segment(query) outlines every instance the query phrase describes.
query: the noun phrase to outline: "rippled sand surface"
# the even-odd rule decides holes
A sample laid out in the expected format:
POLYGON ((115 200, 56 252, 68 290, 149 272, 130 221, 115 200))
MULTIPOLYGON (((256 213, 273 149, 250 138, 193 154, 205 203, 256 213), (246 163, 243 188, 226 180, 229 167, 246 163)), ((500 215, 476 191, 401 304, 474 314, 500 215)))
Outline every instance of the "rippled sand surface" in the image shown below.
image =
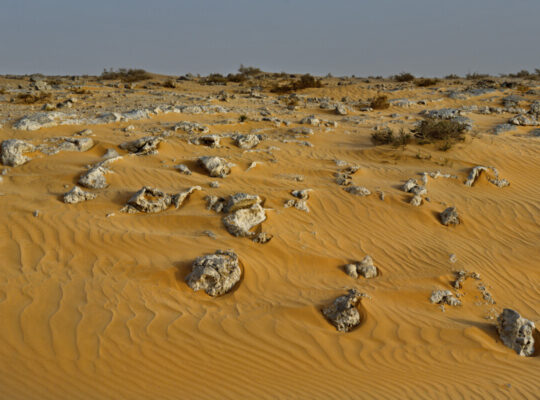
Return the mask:
MULTIPOLYGON (((0 319, 0 399, 253 399, 538 398, 540 391, 540 357, 524 358, 502 345, 496 330, 496 317, 503 308, 511 308, 540 325, 540 139, 527 135, 528 127, 494 137, 489 131, 509 116, 472 114, 475 136, 445 152, 412 144, 404 148, 376 147, 370 142, 371 127, 394 113, 407 125, 406 114, 417 120, 420 109, 460 106, 458 101, 445 98, 440 103, 366 113, 371 124, 351 125, 329 110, 303 109, 272 114, 296 122, 308 113, 339 122, 337 129, 314 128, 315 134, 306 138, 314 147, 276 140, 288 128, 263 121, 213 126, 218 119, 239 117, 233 112, 226 115, 163 115, 132 123, 136 129, 129 137, 121 130, 128 122, 91 126, 96 145, 88 152, 63 152, 49 156, 36 153, 30 163, 9 169, 0 185, 0 319), (258 148, 280 147, 270 152, 243 152, 227 137, 218 149, 193 145, 173 135, 160 145, 157 155, 129 156, 117 147, 120 143, 183 120, 208 124, 212 134, 263 128, 268 138, 258 148), (206 209, 205 195, 227 196, 240 191, 262 196, 268 217, 262 229, 275 237, 265 245, 229 235, 221 221, 221 215, 206 209), (235 249, 245 274, 236 290, 218 299, 193 291, 183 282, 195 258, 219 249, 235 249), (115 148, 125 157, 112 165, 107 188, 96 191, 98 199, 75 205, 64 204, 61 196, 75 184, 87 165, 97 163, 108 148, 115 148), (200 184, 204 189, 191 195, 182 207, 155 214, 125 214, 118 212, 135 191, 146 185, 172 193, 200 184), (371 296, 361 301, 362 324, 350 333, 341 333, 325 320, 319 310, 352 287, 371 296), (474 280, 465 281, 462 307, 440 307, 428 302, 432 289, 450 289, 454 270, 477 271, 497 304, 486 304, 474 280), (399 189, 406 179, 439 170, 458 177, 430 179, 427 186, 430 201, 417 208, 407 203, 411 196, 399 189), (370 197, 353 196, 335 183, 336 159, 360 166, 352 181, 373 191, 370 197), (194 162, 201 155, 219 155, 237 164, 225 179, 211 178, 194 162), (472 188, 463 185, 472 166, 493 164, 512 185, 498 189, 483 176, 472 188), (345 274, 341 266, 370 254, 381 273, 378 278, 354 280, 345 274), (310 188, 309 213, 283 206, 291 190, 310 188), (444 227, 437 217, 448 206, 456 206, 463 221, 458 227, 444 227), (185 162, 194 172, 188 177, 172 167, 185 162), (304 175, 303 183, 292 180, 291 175, 304 175), (219 189, 208 186, 219 179, 219 189), (259 165, 247 171, 253 160, 259 165), (417 156, 429 152, 431 159, 417 156)), ((17 137, 38 143, 47 137, 70 136, 86 126, 64 126, 29 132, 14 131, 7 122, 0 131, 0 140, 17 137)), ((333 87, 308 91, 309 96, 368 97, 377 93, 361 86, 333 87)), ((409 98, 428 96, 421 88, 406 92, 409 98)), ((203 88, 202 97, 222 88, 203 88)), ((234 107, 239 98, 224 105, 234 107)), ((188 86, 195 94, 199 85, 188 86)))

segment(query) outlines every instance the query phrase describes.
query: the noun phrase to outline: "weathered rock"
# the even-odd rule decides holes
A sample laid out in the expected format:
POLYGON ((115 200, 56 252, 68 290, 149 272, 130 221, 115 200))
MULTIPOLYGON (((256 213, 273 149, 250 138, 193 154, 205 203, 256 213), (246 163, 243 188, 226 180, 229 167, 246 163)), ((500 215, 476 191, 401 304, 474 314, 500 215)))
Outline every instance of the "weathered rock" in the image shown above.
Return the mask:
POLYGON ((204 145, 213 148, 219 148, 220 146, 220 137, 216 135, 205 135, 207 136, 202 136, 190 139, 190 143, 191 143, 199 145, 204 145))
POLYGON ((300 121, 301 124, 307 124, 317 126, 320 124, 320 120, 313 115, 308 115, 310 116, 307 116, 300 121))
POLYGON ((228 163, 225 159, 215 156, 204 156, 199 158, 198 162, 204 167, 211 177, 219 177, 223 178, 231 172, 231 168, 232 164, 228 163))
POLYGON ((88 150, 93 147, 94 141, 90 138, 71 138, 67 137, 69 138, 64 138, 64 141, 58 146, 58 150, 63 151, 77 151, 84 152, 88 150))
POLYGON ((35 147, 31 144, 17 139, 9 139, 2 142, 1 149, 1 160, 3 165, 12 166, 18 166, 23 164, 29 161, 29 157, 25 156, 23 153, 34 151, 35 147))
POLYGON ((455 207, 450 207, 446 209, 441 213, 440 214, 440 219, 443 225, 447 226, 451 224, 456 225, 460 224, 460 220, 457 211, 455 207))
POLYGON ((376 266, 374 266, 372 258, 368 255, 359 262, 348 264, 344 267, 347 274, 356 278, 360 275, 367 279, 376 277, 378 274, 378 270, 376 266))
POLYGON ((538 100, 535 101, 531 103, 529 113, 537 116, 537 119, 540 115, 540 101, 538 100))
POLYGON ((180 192, 176 194, 171 195, 172 204, 174 205, 177 210, 183 203, 193 192, 197 191, 201 191, 203 189, 199 186, 193 186, 182 192, 180 192))
POLYGON ((249 135, 240 135, 238 134, 233 137, 237 146, 243 149, 251 149, 257 146, 261 141, 261 135, 247 134, 249 135))
POLYGON ((269 242, 273 237, 273 235, 265 232, 261 232, 257 234, 256 234, 252 240, 254 242, 260 244, 265 244, 269 242))
POLYGON ((509 121, 510 124, 521 126, 536 126, 540 124, 540 122, 536 120, 535 116, 530 115, 530 116, 524 114, 520 114, 511 118, 509 121))
POLYGON ((364 294, 362 294, 355 289, 349 289, 348 294, 336 298, 332 304, 322 309, 322 313, 327 320, 335 326, 338 331, 344 332, 348 332, 359 325, 361 321, 361 317, 359 312, 357 306, 364 294))
POLYGON ((291 129, 290 132, 296 135, 298 134, 306 136, 315 134, 312 128, 304 127, 297 127, 291 129))
POLYGON ((77 186, 74 186, 73 189, 66 193, 64 195, 63 199, 64 203, 74 204, 89 200, 95 199, 97 196, 96 194, 84 191, 77 186))
POLYGON ((292 199, 290 200, 289 200, 284 203, 284 207, 287 208, 293 207, 297 209, 302 211, 309 212, 309 208, 307 204, 306 200, 298 200, 292 199))
POLYGON ((358 267, 356 263, 351 263, 353 264, 346 264, 344 267, 346 274, 356 279, 358 278, 358 271, 357 269, 358 267))
POLYGON ((406 192, 410 192, 414 187, 418 186, 416 179, 410 178, 402 186, 402 190, 406 192))
POLYGON ((351 194, 361 196, 367 196, 371 195, 371 192, 367 188, 360 186, 349 186, 345 188, 344 189, 344 190, 351 194))
POLYGON ((293 196, 299 199, 303 200, 307 200, 309 197, 309 192, 313 191, 311 190, 313 189, 305 189, 301 190, 293 190, 291 193, 293 196))
POLYGON ((31 131, 40 129, 41 128, 50 127, 58 125, 58 121, 66 115, 58 112, 43 112, 25 116, 14 123, 13 127, 14 129, 31 131))
POLYGON ((494 127, 493 132, 496 135, 498 135, 505 132, 516 130, 516 126, 512 124, 506 123, 502 123, 504 124, 499 124, 494 127))
POLYGON ((240 281, 242 274, 239 264, 237 255, 231 250, 224 251, 219 250, 212 254, 196 258, 192 266, 192 271, 186 278, 187 285, 195 291, 203 290, 209 295, 214 297, 222 295, 228 292, 240 281))
POLYGON ((409 203, 413 206, 418 207, 423 204, 423 199, 421 195, 414 195, 410 200, 410 202, 409 203))
POLYGON ((120 148, 134 154, 141 155, 148 155, 157 153, 158 145, 162 142, 163 138, 156 136, 149 136, 140 138, 133 141, 125 142, 119 145, 120 148))
POLYGON ((348 114, 347 109, 343 104, 337 104, 335 108, 335 113, 338 115, 340 115, 344 116, 348 114))
POLYGON ((517 354, 521 356, 530 356, 534 355, 534 340, 533 333, 535 330, 535 324, 531 321, 521 317, 519 313, 511 309, 504 309, 498 318, 498 325, 497 327, 500 338, 506 346, 516 351, 517 354))
POLYGON ((266 215, 264 209, 258 204, 254 204, 251 208, 239 209, 233 213, 223 218, 223 222, 228 232, 237 237, 250 237, 255 235, 250 230, 261 223, 266 220, 266 215))
POLYGON ((184 164, 179 164, 174 166, 175 169, 186 175, 191 175, 192 173, 192 171, 184 164))
POLYGON ((205 134, 209 132, 209 128, 205 126, 198 123, 192 122, 184 121, 179 123, 174 126, 174 131, 181 130, 183 130, 190 134, 198 133, 202 133, 205 134))
POLYGON ((466 279, 471 278, 478 280, 480 279, 480 275, 478 273, 474 272, 469 272, 462 270, 455 272, 456 278, 456 279, 453 284, 454 289, 461 289, 463 284, 464 283, 466 279))
POLYGON ((262 200, 258 195, 252 195, 245 193, 236 193, 236 194, 229 196, 226 203, 224 208, 224 212, 233 212, 240 209, 249 208, 256 204, 260 204, 262 200))
POLYGON ((85 187, 95 189, 99 189, 106 188, 107 184, 105 176, 110 170, 99 164, 91 168, 80 177, 78 181, 79 184, 85 187))
POLYGON ((440 304, 444 305, 445 304, 452 306, 461 306, 462 304, 460 300, 455 297, 453 293, 449 290, 439 290, 441 289, 433 291, 430 297, 430 303, 440 304))
POLYGON ((172 204, 172 196, 163 192, 161 190, 145 186, 133 195, 128 201, 126 205, 122 210, 124 212, 132 213, 137 211, 149 213, 157 213, 165 210, 172 204))
POLYGON ((505 179, 500 179, 498 170, 494 167, 476 166, 470 171, 469 175, 465 184, 470 187, 475 183, 482 173, 487 173, 491 170, 493 173, 494 177, 488 177, 488 181, 493 184, 499 187, 505 187, 511 184, 505 179))
POLYGON ((205 197, 205 199, 207 203, 207 209, 209 210, 213 210, 218 213, 222 211, 225 205, 226 200, 222 197, 212 196, 214 195, 209 195, 205 197))
POLYGON ((107 149, 106 153, 101 157, 105 160, 116 158, 120 156, 119 155, 118 152, 114 149, 110 148, 111 149, 107 149))

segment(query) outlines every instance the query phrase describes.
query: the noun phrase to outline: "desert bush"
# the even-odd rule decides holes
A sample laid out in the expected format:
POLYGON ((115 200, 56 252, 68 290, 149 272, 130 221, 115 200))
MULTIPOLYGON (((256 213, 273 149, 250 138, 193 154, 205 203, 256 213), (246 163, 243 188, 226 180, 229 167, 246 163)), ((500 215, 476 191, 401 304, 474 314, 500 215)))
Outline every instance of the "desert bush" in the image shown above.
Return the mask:
POLYGON ((465 138, 466 125, 453 120, 449 120, 433 118, 427 118, 419 122, 417 127, 411 130, 418 144, 422 145, 432 143, 443 143, 440 149, 443 150, 449 150, 455 142, 464 140, 465 138))
POLYGON ((403 72, 399 74, 394 76, 393 79, 398 82, 407 82, 414 81, 415 79, 414 75, 411 74, 406 72, 403 72))
POLYGON ((450 74, 446 76, 445 75, 444 79, 461 79, 460 76, 459 76, 455 74, 450 74))
POLYGON ((135 82, 150 79, 151 75, 143 69, 129 69, 121 68, 115 71, 111 68, 110 70, 104 70, 101 75, 100 78, 104 80, 120 80, 124 82, 135 82))
POLYGON ((309 88, 322 88, 322 80, 314 77, 309 74, 306 74, 301 76, 299 80, 293 81, 283 85, 276 84, 271 90, 271 92, 278 93, 286 93, 304 89, 309 88))
POLYGON ((15 99, 17 103, 26 104, 33 104, 39 102, 45 101, 51 98, 51 93, 40 92, 39 93, 33 94, 26 93, 18 94, 15 99))
POLYGON ((410 134, 405 132, 403 128, 401 128, 397 137, 394 133, 392 129, 388 128, 375 132, 371 135, 372 142, 376 145, 383 145, 388 144, 392 145, 396 147, 400 146, 404 146, 411 143, 412 139, 410 134))
POLYGON ((475 72, 476 73, 469 73, 466 75, 466 79, 474 80, 490 78, 491 76, 488 74, 483 74, 475 72))
POLYGON ((242 122, 240 123, 247 121, 248 117, 245 115, 240 115, 239 118, 239 122, 242 122))
POLYGON ((169 88, 173 89, 176 88, 176 84, 173 80, 169 79, 163 83, 163 87, 165 88, 169 88))
POLYGON ((71 88, 70 90, 72 93, 81 95, 86 94, 90 94, 91 92, 89 90, 85 89, 82 87, 73 87, 75 88, 71 88))
POLYGON ((242 64, 241 64, 238 70, 238 72, 240 75, 249 76, 255 76, 261 74, 262 72, 259 68, 253 67, 252 66, 246 67, 242 64))
POLYGON ((440 81, 439 79, 433 78, 419 78, 414 81, 415 85, 419 87, 426 87, 435 85, 439 83, 440 81))
POLYGON ((522 94, 527 94, 525 93, 532 89, 530 87, 526 85, 520 84, 522 85, 518 85, 516 89, 518 89, 516 90, 522 94))
POLYGON ((390 104, 388 100, 388 97, 384 95, 380 95, 375 98, 370 102, 370 106, 371 108, 380 110, 381 109, 385 109, 389 108, 390 104))

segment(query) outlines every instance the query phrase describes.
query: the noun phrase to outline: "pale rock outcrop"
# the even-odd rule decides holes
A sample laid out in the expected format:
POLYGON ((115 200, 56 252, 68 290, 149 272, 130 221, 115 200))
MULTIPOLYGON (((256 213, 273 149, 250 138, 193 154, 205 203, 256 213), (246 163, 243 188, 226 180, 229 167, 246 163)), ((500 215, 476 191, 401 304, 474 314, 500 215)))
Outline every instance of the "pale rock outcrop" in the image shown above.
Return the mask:
POLYGON ((58 146, 58 150, 63 151, 75 151, 84 152, 90 149, 94 146, 94 141, 90 138, 72 138, 68 137, 63 139, 65 140, 58 146))
POLYGON ((139 155, 146 155, 157 154, 158 145, 164 140, 158 136, 149 136, 141 138, 135 140, 123 143, 119 145, 120 148, 134 154, 139 155))
POLYGON ((344 116, 348 114, 346 106, 342 104, 337 104, 335 108, 335 113, 338 115, 344 116))
POLYGON ((350 166, 348 167, 343 169, 335 174, 336 179, 336 183, 341 186, 349 186, 352 182, 352 175, 353 175, 359 170, 359 166, 350 166))
POLYGON ((509 123, 514 125, 521 126, 536 126, 540 124, 540 122, 536 119, 534 115, 519 114, 509 119, 509 123))
POLYGON ((251 237, 255 235, 250 230, 266 220, 266 215, 264 210, 260 204, 255 204, 249 208, 239 209, 223 218, 223 222, 228 232, 237 237, 251 237))
POLYGON ((174 126, 174 131, 182 130, 190 134, 199 133, 201 133, 205 134, 209 132, 209 128, 205 126, 195 122, 192 122, 184 121, 179 123, 174 126))
POLYGON ((237 134, 233 136, 234 141, 237 146, 243 149, 250 149, 254 148, 260 143, 262 139, 261 135, 250 134, 246 135, 237 134))
POLYGON ((440 219, 442 224, 446 226, 451 225, 449 224, 456 225, 460 224, 460 219, 458 215, 457 209, 454 207, 449 207, 443 211, 440 215, 440 219))
POLYGON ((174 168, 180 172, 186 175, 192 175, 192 171, 189 168, 189 167, 184 164, 179 164, 174 166, 174 168))
POLYGON ((213 254, 202 256, 197 258, 192 265, 192 271, 186 278, 187 285, 194 291, 203 290, 209 295, 214 297, 222 295, 230 291, 241 280, 242 272, 238 260, 238 256, 231 250, 224 251, 218 250, 213 254))
POLYGON ((256 204, 260 204, 262 200, 258 195, 252 195, 245 193, 236 193, 236 194, 229 196, 225 205, 223 211, 227 213, 234 212, 237 210, 245 208, 249 208, 256 204))
POLYGON ((211 177, 219 177, 223 178, 231 172, 231 168, 232 164, 228 162, 224 159, 216 156, 203 156, 198 159, 199 164, 204 167, 211 177))
POLYGON ((488 174, 490 170, 493 172, 493 177, 488 176, 488 181, 498 187, 505 187, 511 184, 505 179, 499 178, 499 174, 498 170, 494 167, 476 166, 470 172, 465 185, 471 187, 475 183, 482 173, 488 174))
POLYGON ((121 156, 114 157, 108 158, 96 164, 83 174, 81 176, 78 181, 79 184, 87 188, 96 189, 104 189, 107 185, 105 175, 112 171, 107 167, 111 163, 122 158, 121 156))
POLYGON ((185 191, 175 194, 168 194, 158 189, 145 186, 133 195, 128 201, 125 207, 120 211, 130 213, 142 212, 149 213, 156 213, 164 211, 173 205, 178 209, 190 194, 197 190, 201 190, 201 186, 194 186, 185 191))
POLYGON ((361 317, 357 307, 362 297, 366 296, 355 289, 350 289, 347 294, 336 298, 332 304, 322 309, 322 313, 327 320, 335 326, 338 331, 344 332, 348 332, 359 325, 361 321, 361 317))
POLYGON ((504 309, 498 318, 498 324, 497 328, 499 336, 505 345, 515 351, 519 356, 534 356, 534 340, 533 333, 535 330, 535 324, 531 321, 521 317, 519 313, 511 309, 504 309))
POLYGON ((66 193, 64 195, 63 199, 64 203, 72 204, 76 204, 82 202, 95 199, 97 195, 93 193, 84 191, 80 188, 78 186, 74 186, 73 189, 66 193))
POLYGON ((367 254, 361 261, 345 265, 344 269, 349 276, 356 278, 360 275, 367 279, 376 277, 378 275, 378 271, 377 267, 373 263, 372 258, 367 254))
POLYGON ((1 160, 3 165, 12 166, 12 167, 21 165, 25 163, 30 160, 24 153, 35 151, 35 147, 31 144, 21 140, 15 139, 9 139, 3 141, 1 147, 1 160))
POLYGON ((461 306, 462 304, 460 300, 455 297, 453 293, 449 290, 443 290, 439 289, 433 291, 430 297, 430 302, 432 303, 444 305, 445 304, 452 306, 461 306))
POLYGON ((343 189, 345 190, 345 191, 351 194, 364 197, 364 196, 368 196, 372 194, 371 193, 370 190, 362 186, 349 186, 343 189))
POLYGON ((213 148, 219 148, 220 146, 220 137, 217 135, 207 135, 203 136, 197 137, 190 139, 190 141, 189 142, 193 144, 207 146, 213 148))
POLYGON ((308 115, 310 116, 307 116, 300 121, 301 124, 306 124, 310 125, 317 126, 319 125, 321 121, 313 115, 308 115))

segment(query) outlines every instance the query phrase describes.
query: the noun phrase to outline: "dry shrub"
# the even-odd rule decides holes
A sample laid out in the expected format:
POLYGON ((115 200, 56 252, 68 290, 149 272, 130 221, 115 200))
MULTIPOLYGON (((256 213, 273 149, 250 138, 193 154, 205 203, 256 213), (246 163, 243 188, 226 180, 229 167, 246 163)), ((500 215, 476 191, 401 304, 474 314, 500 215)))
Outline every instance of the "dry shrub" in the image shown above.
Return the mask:
POLYGON ((384 95, 380 95, 382 96, 378 96, 370 102, 370 106, 371 108, 379 110, 383 109, 387 109, 391 106, 388 100, 388 97, 384 95))
POLYGON ((129 69, 121 68, 116 71, 112 69, 108 71, 104 70, 100 77, 101 79, 106 80, 120 80, 124 82, 135 82, 150 79, 151 75, 143 69, 129 69))
POLYGON ((397 137, 394 133, 392 129, 388 128, 375 132, 370 136, 372 141, 375 145, 383 145, 388 144, 392 145, 396 147, 400 146, 404 146, 411 143, 412 139, 410 134, 405 132, 403 128, 401 128, 397 137))
POLYGON ((322 79, 318 79, 314 77, 309 74, 306 74, 301 76, 299 80, 293 81, 283 85, 276 84, 271 90, 271 92, 278 93, 287 93, 308 88, 322 88, 322 79))
POLYGON ((414 81, 415 79, 414 75, 410 74, 412 73, 403 72, 399 74, 394 76, 393 79, 398 82, 407 82, 414 81))
POLYGON ((420 78, 414 81, 415 85, 419 87, 427 87, 435 85, 439 83, 440 81, 439 79, 433 78, 420 78))
POLYGON ((418 144, 422 145, 432 143, 442 143, 440 149, 441 150, 445 151, 449 149, 458 141, 464 141, 466 129, 466 125, 453 120, 449 120, 433 118, 427 118, 419 122, 417 127, 411 130, 418 144))
POLYGON ((28 93, 18 94, 15 99, 17 103, 24 104, 32 104, 45 101, 51 98, 51 93, 40 92, 39 93, 33 94, 28 93))

